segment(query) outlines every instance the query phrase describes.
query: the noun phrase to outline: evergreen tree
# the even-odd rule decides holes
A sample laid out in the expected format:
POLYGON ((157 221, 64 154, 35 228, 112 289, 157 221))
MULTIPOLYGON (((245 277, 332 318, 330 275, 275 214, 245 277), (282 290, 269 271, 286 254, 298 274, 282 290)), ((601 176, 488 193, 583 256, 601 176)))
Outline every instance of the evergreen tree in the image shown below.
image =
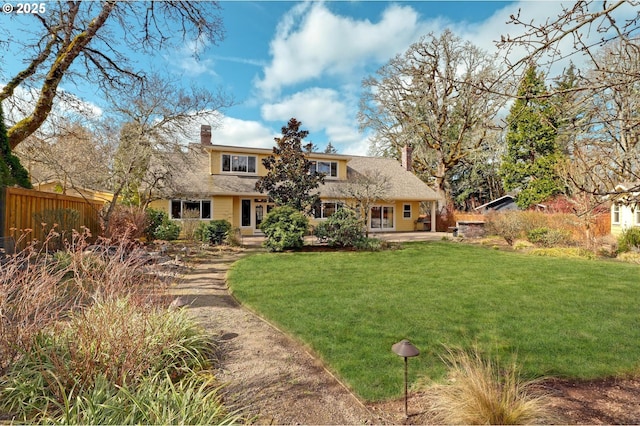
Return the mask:
POLYGON ((563 72, 561 76, 555 82, 553 89, 554 94, 551 99, 554 105, 556 117, 557 130, 558 132, 556 140, 561 153, 569 156, 571 144, 575 137, 576 131, 576 126, 584 112, 580 107, 579 96, 580 96, 578 78, 575 67, 572 62, 563 72))
POLYGON ((324 153, 331 154, 336 154, 338 153, 337 149, 333 146, 331 142, 329 142, 325 148, 324 153))
POLYGON ((507 151, 503 157, 500 172, 505 190, 510 191, 517 189, 516 202, 520 208, 527 208, 562 191, 562 186, 557 171, 557 166, 562 154, 557 143, 557 117, 544 83, 544 76, 538 73, 533 64, 527 71, 519 87, 516 100, 507 118, 508 130, 506 137, 507 151))
POLYGON ((308 135, 308 131, 300 129, 301 123, 294 118, 289 120, 288 125, 282 128, 282 137, 275 139, 276 145, 273 149, 273 154, 263 160, 263 164, 268 171, 266 175, 259 178, 255 189, 263 193, 267 193, 277 206, 289 206, 301 212, 308 212, 320 195, 311 192, 316 189, 324 182, 324 174, 310 173, 311 163, 307 158, 303 149, 302 141, 308 135))
POLYGON ((32 188, 27 171, 20 163, 19 159, 11 151, 7 135, 7 130, 5 126, 3 112, 1 102, 0 103, 0 187, 18 185, 25 188, 32 188))

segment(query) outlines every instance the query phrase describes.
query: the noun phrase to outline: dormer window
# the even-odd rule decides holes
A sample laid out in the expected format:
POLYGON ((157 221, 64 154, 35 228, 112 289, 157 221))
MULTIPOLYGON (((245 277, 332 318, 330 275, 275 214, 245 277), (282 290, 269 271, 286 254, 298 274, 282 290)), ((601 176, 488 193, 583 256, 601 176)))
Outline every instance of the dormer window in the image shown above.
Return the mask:
POLYGON ((256 165, 257 161, 256 156, 246 155, 222 154, 222 172, 239 173, 256 173, 256 165))
POLYGON ((311 174, 322 173, 327 177, 338 177, 338 163, 334 161, 323 161, 311 160, 310 172, 311 174))

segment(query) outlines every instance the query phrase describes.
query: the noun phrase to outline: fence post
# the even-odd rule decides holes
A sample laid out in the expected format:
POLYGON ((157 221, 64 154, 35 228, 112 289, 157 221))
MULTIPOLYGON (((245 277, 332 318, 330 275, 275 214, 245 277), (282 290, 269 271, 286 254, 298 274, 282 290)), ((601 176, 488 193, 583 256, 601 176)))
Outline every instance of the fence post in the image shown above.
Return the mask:
MULTIPOLYGON (((0 187, 0 238, 5 237, 5 228, 6 214, 5 216, 6 208, 6 197, 7 187, 0 187)), ((5 247, 0 247, 1 249, 5 247)))
POLYGON ((0 186, 0 257, 4 256, 7 253, 12 253, 12 247, 7 247, 7 238, 5 238, 6 220, 6 201, 8 188, 4 186, 0 186))

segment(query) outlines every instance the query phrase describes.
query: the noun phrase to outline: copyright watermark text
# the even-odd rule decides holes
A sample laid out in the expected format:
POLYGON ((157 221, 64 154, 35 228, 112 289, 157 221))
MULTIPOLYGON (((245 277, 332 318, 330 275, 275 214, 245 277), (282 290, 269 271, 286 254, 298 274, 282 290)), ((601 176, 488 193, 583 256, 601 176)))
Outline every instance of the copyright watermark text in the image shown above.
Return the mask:
POLYGON ((2 4, 2 14, 44 14, 46 11, 46 3, 42 2, 38 3, 6 3, 2 4))

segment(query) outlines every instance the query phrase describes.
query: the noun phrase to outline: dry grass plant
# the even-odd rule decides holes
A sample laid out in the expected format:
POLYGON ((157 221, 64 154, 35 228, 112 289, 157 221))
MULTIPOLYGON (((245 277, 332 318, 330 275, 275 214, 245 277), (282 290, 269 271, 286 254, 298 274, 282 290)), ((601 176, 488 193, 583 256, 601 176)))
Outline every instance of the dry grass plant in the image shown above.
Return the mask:
POLYGON ((523 381, 519 375, 515 363, 503 370, 496 362, 483 359, 477 351, 449 350, 444 360, 449 370, 447 384, 436 385, 431 389, 432 398, 431 413, 438 424, 537 424, 553 422, 557 419, 550 407, 547 397, 540 392, 539 381, 523 381))
POLYGON ((133 206, 129 206, 117 205, 109 217, 108 222, 108 226, 106 230, 106 236, 113 240, 121 240, 124 238, 133 240, 141 238, 144 234, 149 222, 148 216, 144 210, 139 207, 133 206))
POLYGON ((188 241, 193 242, 197 240, 195 234, 196 229, 198 228, 201 222, 200 220, 200 214, 199 210, 191 209, 186 209, 183 213, 181 224, 182 230, 182 237, 188 241))
POLYGON ((114 246, 109 240, 101 240, 88 251, 90 235, 86 229, 83 233, 75 232, 65 251, 49 254, 48 242, 56 237, 53 230, 43 243, 32 243, 23 250, 3 260, 0 270, 0 373, 4 373, 19 353, 29 350, 33 336, 38 332, 65 318, 73 311, 99 300, 107 300, 125 295, 141 303, 151 303, 162 295, 164 286, 157 276, 151 274, 143 251, 134 249, 124 239, 114 246))
POLYGON ((184 311, 171 311, 151 306, 138 306, 126 297, 95 304, 84 310, 72 314, 69 321, 58 324, 37 334, 31 350, 20 357, 0 383, 0 407, 18 420, 26 422, 47 418, 54 422, 88 423, 113 424, 201 424, 228 419, 230 414, 223 405, 218 393, 220 384, 209 370, 215 347, 208 334, 184 311))

